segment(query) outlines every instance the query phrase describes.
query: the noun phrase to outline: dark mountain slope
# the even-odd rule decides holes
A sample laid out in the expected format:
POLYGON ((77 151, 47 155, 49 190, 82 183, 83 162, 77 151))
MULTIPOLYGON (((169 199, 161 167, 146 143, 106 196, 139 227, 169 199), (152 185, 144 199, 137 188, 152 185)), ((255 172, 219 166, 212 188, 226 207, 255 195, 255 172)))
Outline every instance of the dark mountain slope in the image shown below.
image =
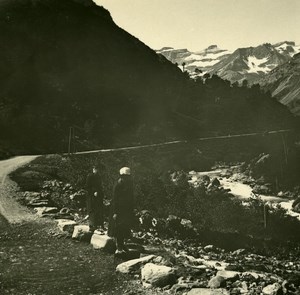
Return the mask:
POLYGON ((163 58, 158 56, 144 44, 114 24, 108 11, 95 5, 92 1, 85 1, 86 6, 71 0, 2 1, 0 7, 0 33, 1 37, 0 54, 0 75, 1 127, 6 127, 6 138, 16 138, 23 145, 31 133, 32 138, 28 139, 28 144, 32 144, 32 140, 39 146, 44 139, 49 145, 49 135, 54 140, 67 134, 69 125, 76 124, 91 130, 91 137, 97 136, 99 141, 105 144, 112 143, 115 134, 129 133, 131 128, 135 128, 142 123, 148 125, 161 120, 167 120, 165 111, 176 98, 171 96, 167 85, 171 83, 174 90, 178 78, 181 74, 180 70, 163 58), (25 135, 20 141, 20 134, 25 135), (33 137, 39 138, 39 143, 33 137), (34 121, 37 125, 31 126, 34 121))
POLYGON ((178 138, 195 138, 203 135, 236 133, 240 132, 272 129, 290 126, 290 119, 287 110, 278 103, 256 89, 238 88, 215 78, 194 81, 164 57, 157 54, 143 43, 120 28, 114 23, 108 11, 95 5, 91 0, 12 0, 0 2, 0 114, 1 146, 5 145, 16 153, 33 153, 67 151, 69 127, 76 125, 76 133, 72 142, 80 141, 77 146, 80 150, 102 146, 121 146, 133 144, 157 142, 178 138))
POLYGON ((282 104, 287 105, 292 112, 300 116, 300 54, 296 54, 290 61, 276 68, 271 72, 263 79, 261 83, 265 89, 271 91, 272 95, 278 99, 282 104))

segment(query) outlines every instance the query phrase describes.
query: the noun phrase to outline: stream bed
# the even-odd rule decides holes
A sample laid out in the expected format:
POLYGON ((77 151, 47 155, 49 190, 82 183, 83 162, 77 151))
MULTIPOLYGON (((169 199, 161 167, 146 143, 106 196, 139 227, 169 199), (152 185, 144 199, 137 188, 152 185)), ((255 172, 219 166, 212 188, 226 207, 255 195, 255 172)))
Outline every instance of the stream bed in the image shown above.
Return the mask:
MULTIPOLYGON (((198 181, 202 177, 205 175, 209 176, 211 178, 217 177, 220 181, 221 185, 224 189, 229 189, 231 194, 240 199, 246 201, 251 198, 256 198, 255 194, 253 194, 251 186, 238 181, 234 180, 230 177, 223 177, 224 169, 218 169, 214 170, 202 172, 198 172, 192 171, 189 174, 191 177, 190 183, 194 183, 198 181)), ((291 216, 297 217, 298 220, 300 220, 300 213, 292 211, 292 205, 294 200, 283 198, 277 196, 271 195, 261 195, 260 193, 259 198, 270 205, 275 205, 279 204, 282 208, 286 209, 288 214, 291 216)))

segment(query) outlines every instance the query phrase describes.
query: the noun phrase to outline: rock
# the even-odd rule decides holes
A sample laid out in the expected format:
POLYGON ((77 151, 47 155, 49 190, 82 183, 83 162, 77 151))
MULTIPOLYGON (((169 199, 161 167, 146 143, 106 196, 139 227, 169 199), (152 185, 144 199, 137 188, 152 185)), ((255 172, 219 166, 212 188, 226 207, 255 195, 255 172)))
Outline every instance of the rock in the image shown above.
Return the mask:
POLYGON ((228 265, 228 263, 220 261, 210 260, 201 259, 197 259, 198 262, 200 263, 200 262, 207 267, 212 268, 214 268, 218 270, 225 270, 228 265))
POLYGON ((76 225, 78 224, 74 221, 66 219, 57 219, 58 224, 58 228, 63 232, 73 233, 75 225, 76 225))
POLYGON ((266 195, 271 193, 271 192, 270 188, 266 185, 255 185, 252 191, 253 191, 253 193, 257 194, 261 194, 266 195))
POLYGON ((262 293, 266 295, 275 295, 279 294, 280 289, 281 291, 281 285, 279 283, 275 283, 271 285, 269 285, 263 288, 262 293))
POLYGON ((238 256, 242 254, 245 254, 246 253, 246 249, 238 249, 232 252, 233 255, 238 255, 238 256))
POLYGON ((141 274, 143 283, 150 284, 155 287, 163 287, 169 285, 173 285, 176 281, 176 277, 174 271, 174 269, 170 267, 158 265, 156 265, 152 263, 147 263, 142 269, 141 274))
POLYGON ((34 199, 36 200, 32 200, 27 203, 27 206, 32 207, 47 207, 49 205, 49 201, 46 199, 34 199))
POLYGON ((62 208, 59 212, 59 213, 64 214, 70 214, 73 210, 70 209, 66 207, 62 208))
POLYGON ((248 287, 247 282, 243 281, 242 280, 241 285, 240 292, 243 293, 248 293, 248 287))
POLYGON ((219 179, 218 181, 218 177, 217 179, 216 177, 212 179, 211 184, 214 186, 219 187, 221 185, 219 179))
POLYGON ((191 221, 187 219, 182 219, 180 223, 181 223, 182 226, 186 228, 193 229, 193 226, 191 221))
POLYGON ((25 198, 32 199, 36 199, 40 197, 40 193, 38 192, 26 191, 23 193, 23 197, 25 198))
POLYGON ((103 250, 109 253, 114 253, 116 249, 115 241, 113 239, 106 235, 102 235, 95 233, 92 235, 91 242, 91 243, 94 249, 98 249, 103 250))
POLYGON ((293 211, 297 213, 300 213, 300 203, 298 203, 293 207, 293 211))
POLYGON ((173 285, 171 289, 170 290, 171 294, 178 294, 179 291, 188 290, 192 289, 193 288, 204 288, 206 287, 206 283, 198 279, 195 280, 194 278, 189 276, 190 277, 181 277, 178 279, 177 284, 173 285))
POLYGON ((208 245, 204 247, 204 250, 208 252, 213 251, 215 249, 214 245, 208 245))
POLYGON ((169 266, 170 262, 166 259, 161 256, 157 256, 157 257, 153 259, 153 262, 154 264, 163 265, 169 266))
POLYGON ((285 195, 286 194, 282 191, 281 191, 277 193, 277 196, 280 197, 284 197, 285 195))
POLYGON ((42 216, 45 214, 53 214, 58 212, 58 208, 54 207, 38 207, 33 209, 36 211, 37 215, 41 217, 42 216))
POLYGON ((211 288, 219 288, 225 286, 225 279, 222 277, 217 275, 217 276, 214 277, 210 279, 209 284, 208 282, 208 287, 211 288))
POLYGON ((220 276, 227 280, 228 279, 233 279, 239 277, 240 273, 235 271, 232 271, 222 270, 217 272, 217 276, 220 276))
POLYGON ((194 288, 185 294, 188 295, 228 295, 231 293, 225 289, 217 289, 199 288, 194 288))
POLYGON ((136 271, 140 269, 142 265, 143 265, 151 261, 155 258, 155 255, 150 255, 137 259, 130 260, 122 263, 117 266, 116 270, 122 273, 131 273, 136 271))
POLYGON ((87 225, 78 225, 74 227, 74 230, 72 236, 73 239, 77 239, 77 240, 90 242, 91 236, 92 238, 92 234, 89 230, 89 226, 87 225))
POLYGON ((266 275, 264 274, 260 274, 255 272, 251 272, 247 271, 249 272, 244 272, 240 275, 242 279, 249 280, 256 280, 261 279, 265 280, 266 279, 266 275))

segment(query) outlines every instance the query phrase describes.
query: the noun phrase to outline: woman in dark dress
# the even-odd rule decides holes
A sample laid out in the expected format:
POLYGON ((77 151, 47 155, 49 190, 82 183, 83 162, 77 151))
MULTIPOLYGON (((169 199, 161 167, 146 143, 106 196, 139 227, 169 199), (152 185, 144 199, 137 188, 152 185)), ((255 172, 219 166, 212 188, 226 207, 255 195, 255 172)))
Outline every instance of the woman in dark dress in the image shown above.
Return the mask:
POLYGON ((87 177, 86 184, 86 188, 88 192, 87 199, 87 213, 89 216, 89 221, 90 231, 93 231, 99 227, 103 228, 104 219, 103 212, 104 208, 103 207, 103 198, 104 194, 103 193, 102 180, 100 175, 96 166, 94 166, 92 172, 87 177))
POLYGON ((120 171, 120 177, 117 182, 114 188, 114 192, 111 207, 111 217, 108 234, 111 236, 116 238, 117 249, 116 253, 126 251, 127 249, 124 243, 125 238, 130 237, 131 229, 133 224, 134 216, 134 204, 133 187, 130 168, 124 166, 120 171))

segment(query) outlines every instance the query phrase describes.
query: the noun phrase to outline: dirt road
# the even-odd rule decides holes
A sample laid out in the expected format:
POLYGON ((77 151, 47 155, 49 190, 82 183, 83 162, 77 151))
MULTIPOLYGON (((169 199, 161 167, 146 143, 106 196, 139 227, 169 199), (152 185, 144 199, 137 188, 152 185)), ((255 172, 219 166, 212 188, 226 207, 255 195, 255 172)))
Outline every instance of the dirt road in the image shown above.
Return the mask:
POLYGON ((109 294, 120 295, 125 293, 127 288, 127 281, 115 272, 116 265, 113 256, 93 250, 88 243, 81 243, 56 235, 57 231, 56 221, 45 218, 39 218, 17 202, 15 197, 18 193, 18 187, 7 175, 17 168, 28 163, 37 157, 33 156, 20 156, 8 160, 0 161, 0 294, 19 295, 50 295, 109 294))
POLYGON ((11 224, 15 223, 19 223, 25 221, 32 221, 37 218, 32 214, 24 207, 22 206, 16 201, 15 197, 18 193, 18 189, 16 184, 8 177, 9 173, 10 173, 19 167, 24 165, 35 159, 38 156, 19 156, 6 160, 0 161, 0 215, 2 215, 2 219, 4 219, 11 224))

